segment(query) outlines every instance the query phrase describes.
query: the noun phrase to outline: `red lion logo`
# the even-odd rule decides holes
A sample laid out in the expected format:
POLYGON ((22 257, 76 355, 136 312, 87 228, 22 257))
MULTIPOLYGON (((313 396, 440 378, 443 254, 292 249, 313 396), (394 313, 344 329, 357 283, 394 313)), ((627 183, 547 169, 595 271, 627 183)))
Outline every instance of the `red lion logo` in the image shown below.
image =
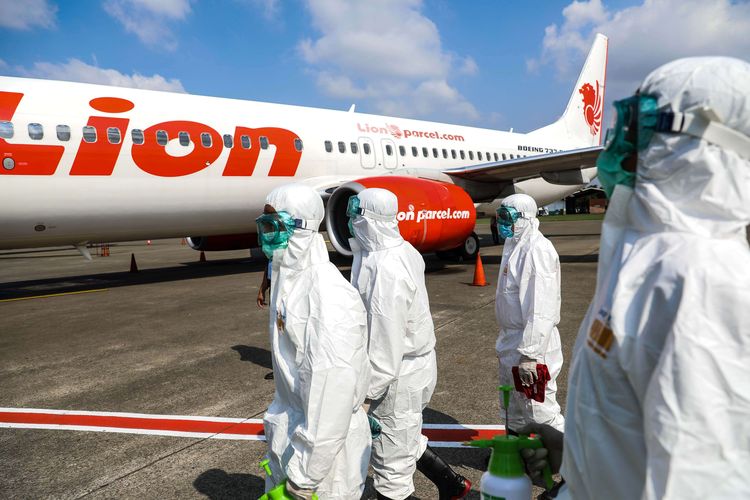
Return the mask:
POLYGON ((596 136, 600 130, 602 117, 602 96, 599 90, 600 87, 597 79, 596 84, 596 90, 590 83, 586 83, 578 90, 582 96, 582 100, 584 105, 583 114, 593 136, 596 136))
POLYGON ((399 127, 395 125, 391 125, 387 124, 387 126, 390 132, 395 138, 399 139, 402 137, 402 133, 399 127))

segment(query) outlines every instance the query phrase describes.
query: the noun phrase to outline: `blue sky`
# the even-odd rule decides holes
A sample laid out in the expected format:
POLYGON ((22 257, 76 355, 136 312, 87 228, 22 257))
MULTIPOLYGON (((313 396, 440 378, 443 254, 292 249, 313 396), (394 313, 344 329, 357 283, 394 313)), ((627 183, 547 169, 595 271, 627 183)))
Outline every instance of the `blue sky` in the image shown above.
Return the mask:
POLYGON ((107 0, 100 1, 0 0, 0 74, 81 81, 339 109, 357 103, 357 111, 417 118, 500 129, 531 130, 553 121, 562 113, 595 32, 600 31, 610 37, 606 112, 609 117, 610 100, 630 94, 650 70, 671 59, 692 55, 727 55, 746 58, 750 51, 750 2, 742 0, 494 1, 400 0, 343 1, 339 0, 107 0))

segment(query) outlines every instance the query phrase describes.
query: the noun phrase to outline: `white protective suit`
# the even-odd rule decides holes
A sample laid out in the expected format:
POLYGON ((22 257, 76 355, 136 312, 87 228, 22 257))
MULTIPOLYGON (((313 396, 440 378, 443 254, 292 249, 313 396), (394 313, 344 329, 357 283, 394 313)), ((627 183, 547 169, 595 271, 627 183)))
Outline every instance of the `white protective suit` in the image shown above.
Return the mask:
MULTIPOLYGON (((550 425, 562 431, 564 426, 564 419, 556 399, 556 379, 561 370, 563 361, 560 338, 556 325, 559 321, 561 299, 560 290, 560 270, 559 257, 552 244, 539 230, 539 222, 536 216, 537 206, 533 198, 524 194, 515 194, 504 198, 502 205, 514 207, 523 216, 514 223, 514 236, 505 240, 496 293, 495 312, 500 331, 496 344, 496 350, 499 361, 500 384, 513 386, 512 366, 518 366, 522 356, 534 359, 538 363, 547 365, 551 380, 547 383, 544 403, 528 399, 523 393, 513 390, 511 396, 507 427, 515 431, 527 423, 535 422, 550 425)), ((501 411, 501 420, 506 417, 501 411)))
POLYGON ((267 480, 267 489, 287 477, 302 489, 316 489, 320 499, 360 499, 366 480, 371 441, 368 420, 362 407, 370 376, 367 348, 366 314, 358 293, 329 261, 325 242, 317 231, 324 214, 322 199, 313 189, 300 184, 291 184, 274 189, 265 201, 277 211, 285 211, 315 230, 295 229, 285 250, 275 250, 272 262, 270 312, 269 324, 275 385, 274 398, 263 419, 273 477, 267 480))
MULTIPOLYGON (((593 499, 724 499, 747 498, 750 485, 750 338, 750 252, 744 231, 750 220, 750 161, 733 150, 686 134, 655 134, 647 149, 639 152, 635 188, 619 185, 615 187, 603 228, 596 293, 579 331, 569 382, 562 474, 570 490, 558 498, 593 499)), ((658 68, 645 79, 640 92, 657 96, 659 107, 671 104, 673 111, 685 111, 696 106, 710 106, 727 127, 750 136, 750 63, 728 58, 691 58, 678 60, 658 68)))
POLYGON ((372 376, 368 391, 368 398, 372 399, 371 414, 382 425, 382 433, 373 443, 371 463, 375 472, 374 485, 378 492, 390 498, 398 500, 408 497, 414 490, 413 477, 417 461, 425 451, 428 439, 421 434, 423 410, 430 401, 436 382, 435 336, 424 276, 425 265, 421 254, 399 234, 396 218, 398 208, 396 195, 386 190, 374 188, 359 192, 360 205, 366 213, 354 219, 353 224, 356 238, 350 240, 354 253, 351 280, 358 289, 366 307, 369 332, 369 353, 372 370, 372 376))

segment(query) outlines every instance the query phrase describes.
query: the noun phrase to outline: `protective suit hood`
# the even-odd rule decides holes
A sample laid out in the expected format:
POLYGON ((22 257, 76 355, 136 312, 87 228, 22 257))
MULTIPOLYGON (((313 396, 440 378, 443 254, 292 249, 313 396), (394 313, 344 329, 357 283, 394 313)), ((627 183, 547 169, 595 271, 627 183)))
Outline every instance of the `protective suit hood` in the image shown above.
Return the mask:
MULTIPOLYGON (((352 222, 355 239, 359 247, 368 251, 377 251, 398 246, 404 241, 399 232, 396 217, 398 210, 398 201, 396 196, 388 190, 377 188, 369 188, 362 191, 357 195, 360 201, 360 207, 365 210, 364 215, 354 218, 352 222)), ((353 250, 357 251, 357 245, 353 245, 353 250)))
POLYGON ((519 193, 511 195, 502 200, 501 206, 507 206, 515 208, 523 216, 517 220, 514 225, 514 233, 511 239, 506 239, 503 250, 503 255, 509 255, 516 249, 529 243, 536 234, 538 234, 539 222, 536 216, 538 208, 536 202, 531 196, 519 193))
MULTIPOLYGON (((629 217, 634 227, 643 232, 687 232, 703 237, 733 238, 744 239, 744 230, 750 219, 750 160, 741 157, 735 152, 690 135, 682 134, 656 133, 646 150, 639 152, 634 195, 629 207, 629 217)), ((675 112, 682 112, 699 107, 707 107, 714 111, 722 124, 744 135, 750 135, 750 64, 738 59, 723 57, 696 57, 676 60, 659 68, 646 77, 640 89, 641 93, 657 96, 659 107, 670 105, 675 112)))
POLYGON ((266 204, 271 205, 275 210, 288 212, 292 217, 303 221, 303 227, 295 230, 290 239, 286 249, 275 252, 274 259, 274 267, 280 267, 295 270, 303 269, 314 263, 328 262, 328 254, 323 237, 317 232, 324 215, 324 207, 321 197, 311 188, 302 184, 295 183, 278 187, 269 193, 266 199, 266 204))

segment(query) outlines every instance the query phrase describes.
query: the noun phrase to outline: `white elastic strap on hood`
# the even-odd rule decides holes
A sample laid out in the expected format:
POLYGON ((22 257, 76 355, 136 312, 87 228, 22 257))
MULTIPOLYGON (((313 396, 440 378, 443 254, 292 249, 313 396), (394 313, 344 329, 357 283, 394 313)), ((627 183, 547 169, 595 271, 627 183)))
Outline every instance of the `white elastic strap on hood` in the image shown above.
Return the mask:
POLYGON ((702 107, 682 112, 673 112, 674 116, 671 126, 671 132, 686 134, 699 138, 728 150, 732 150, 745 159, 750 159, 750 137, 723 124, 720 118, 714 110, 708 107, 702 107))

